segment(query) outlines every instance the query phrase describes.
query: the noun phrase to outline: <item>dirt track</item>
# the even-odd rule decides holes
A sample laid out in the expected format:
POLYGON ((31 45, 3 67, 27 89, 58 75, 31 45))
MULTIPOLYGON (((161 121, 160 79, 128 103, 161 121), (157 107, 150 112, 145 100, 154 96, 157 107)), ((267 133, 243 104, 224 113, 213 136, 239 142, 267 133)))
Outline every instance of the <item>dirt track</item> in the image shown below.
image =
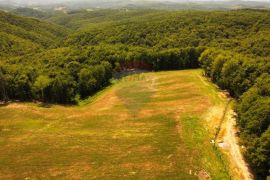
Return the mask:
POLYGON ((241 179, 250 180, 254 179, 252 174, 251 174, 247 165, 240 150, 240 147, 238 143, 238 139, 236 135, 235 123, 234 113, 232 109, 228 109, 228 111, 226 114, 226 119, 223 124, 222 128, 224 132, 222 138, 227 147, 228 148, 224 148, 229 157, 231 169, 233 169, 234 173, 241 179))

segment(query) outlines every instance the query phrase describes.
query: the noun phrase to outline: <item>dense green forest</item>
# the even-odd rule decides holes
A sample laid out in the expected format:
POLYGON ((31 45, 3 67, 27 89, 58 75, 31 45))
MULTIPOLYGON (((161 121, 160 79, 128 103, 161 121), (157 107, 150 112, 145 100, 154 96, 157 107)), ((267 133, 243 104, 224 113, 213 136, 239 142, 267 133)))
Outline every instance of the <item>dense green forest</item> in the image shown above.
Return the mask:
POLYGON ((113 73, 128 68, 143 68, 156 71, 194 68, 203 67, 206 75, 223 89, 227 89, 237 100, 235 109, 238 115, 237 120, 241 133, 242 144, 246 146, 245 155, 259 180, 269 175, 270 165, 270 69, 270 11, 262 10, 212 11, 172 11, 150 10, 102 10, 88 11, 82 10, 65 13, 45 14, 22 9, 14 13, 40 18, 44 20, 33 19, 28 17, 21 17, 0 11, 0 80, 0 99, 5 101, 12 100, 18 100, 27 101, 36 100, 53 103, 74 103, 91 95, 109 84, 113 73))
POLYGON ((58 42, 67 35, 67 30, 64 28, 51 23, 43 22, 37 19, 28 18, 24 18, 16 16, 6 13, 0 11, 0 57, 7 56, 15 56, 27 54, 32 52, 36 52, 39 50, 43 50, 49 47, 55 47, 58 42))
POLYGON ((269 58, 251 58, 238 54, 227 51, 208 49, 202 53, 200 60, 201 64, 204 69, 207 76, 211 78, 211 80, 220 86, 221 88, 229 90, 232 95, 238 99, 235 109, 237 113, 237 122, 240 129, 242 143, 247 147, 245 154, 246 157, 255 172, 259 175, 258 179, 265 177, 269 174, 270 150, 270 106, 270 62, 269 58))
POLYGON ((67 27, 78 28, 76 23, 80 22, 80 27, 76 32, 71 34, 65 41, 67 45, 73 44, 88 45, 94 45, 102 43, 117 44, 125 44, 146 47, 154 47, 158 49, 166 49, 171 48, 207 46, 225 49, 233 49, 238 52, 248 54, 252 54, 258 56, 270 56, 270 48, 269 44, 270 40, 269 32, 270 16, 269 11, 261 11, 244 10, 240 11, 220 12, 183 11, 175 12, 143 11, 139 13, 134 11, 123 13, 123 20, 119 20, 119 11, 116 11, 114 15, 111 15, 112 12, 104 12, 105 15, 97 13, 95 18, 92 13, 84 13, 80 12, 65 16, 65 18, 55 21, 67 27), (88 23, 89 19, 95 23, 88 23))
POLYGON ((45 19, 49 18, 55 14, 56 13, 52 13, 54 12, 48 10, 48 11, 37 10, 32 8, 22 7, 18 7, 20 8, 15 8, 17 9, 12 10, 12 13, 20 16, 32 17, 41 19, 45 19))

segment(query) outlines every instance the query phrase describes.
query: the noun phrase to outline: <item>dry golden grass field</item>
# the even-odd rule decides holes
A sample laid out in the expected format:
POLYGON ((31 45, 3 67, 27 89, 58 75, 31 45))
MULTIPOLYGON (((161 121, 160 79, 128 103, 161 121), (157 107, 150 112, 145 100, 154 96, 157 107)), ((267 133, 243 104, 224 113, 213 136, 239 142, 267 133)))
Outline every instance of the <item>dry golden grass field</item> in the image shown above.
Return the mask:
POLYGON ((45 107, 32 103, 14 103, 0 107, 0 179, 209 179, 229 179, 232 175, 225 156, 209 142, 213 136, 226 102, 226 98, 210 83, 205 80, 201 70, 187 70, 183 71, 176 71, 138 74, 123 78, 79 106, 67 106, 53 105, 49 107, 45 107))

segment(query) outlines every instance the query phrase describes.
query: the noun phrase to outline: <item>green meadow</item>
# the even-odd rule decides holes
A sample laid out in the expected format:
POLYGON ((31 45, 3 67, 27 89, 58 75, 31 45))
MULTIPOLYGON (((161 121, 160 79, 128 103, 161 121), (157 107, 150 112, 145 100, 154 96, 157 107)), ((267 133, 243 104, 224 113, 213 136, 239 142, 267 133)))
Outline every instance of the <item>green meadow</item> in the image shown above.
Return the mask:
POLYGON ((215 133, 215 128, 220 119, 211 117, 212 110, 225 107, 226 100, 216 88, 203 77, 201 70, 183 70, 185 71, 153 72, 134 75, 117 80, 114 84, 80 106, 69 106, 53 105, 49 107, 43 107, 38 104, 30 103, 14 103, 0 107, 0 179, 49 179, 53 178, 84 179, 211 179, 228 179, 232 176, 228 167, 226 159, 218 149, 214 148, 210 141, 215 133))

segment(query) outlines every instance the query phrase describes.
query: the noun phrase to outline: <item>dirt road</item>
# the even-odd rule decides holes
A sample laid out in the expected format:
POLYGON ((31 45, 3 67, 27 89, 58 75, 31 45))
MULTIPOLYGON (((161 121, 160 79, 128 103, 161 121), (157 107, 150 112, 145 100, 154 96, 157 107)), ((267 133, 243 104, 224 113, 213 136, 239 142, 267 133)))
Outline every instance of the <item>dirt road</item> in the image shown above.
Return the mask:
MULTIPOLYGON (((251 174, 247 164, 244 159, 239 146, 238 142, 238 138, 236 134, 236 130, 235 125, 236 125, 236 121, 234 117, 234 112, 231 106, 231 100, 229 100, 226 105, 221 107, 217 106, 216 108, 212 108, 206 116, 206 119, 211 120, 206 123, 211 127, 212 126, 218 127, 214 139, 218 142, 222 142, 217 144, 228 157, 229 163, 229 168, 232 172, 234 179, 239 180, 237 179, 246 180, 254 180, 253 175, 251 174), (218 124, 216 120, 220 121, 218 124), (213 122, 211 125, 211 121, 213 122)), ((207 82, 205 78, 198 76, 198 78, 207 86, 211 86, 207 82)), ((219 98, 225 98, 224 100, 228 98, 227 94, 221 93, 219 98)))
POLYGON ((225 145, 224 150, 227 155, 228 153, 231 168, 236 175, 241 179, 250 180, 254 179, 252 174, 250 172, 246 162, 245 162, 242 154, 240 150, 240 147, 238 143, 238 136, 237 138, 236 133, 235 124, 236 124, 233 110, 229 108, 227 113, 226 114, 226 121, 225 119, 223 126, 222 124, 222 129, 224 132, 220 138, 218 139, 223 139, 223 144, 225 145))

